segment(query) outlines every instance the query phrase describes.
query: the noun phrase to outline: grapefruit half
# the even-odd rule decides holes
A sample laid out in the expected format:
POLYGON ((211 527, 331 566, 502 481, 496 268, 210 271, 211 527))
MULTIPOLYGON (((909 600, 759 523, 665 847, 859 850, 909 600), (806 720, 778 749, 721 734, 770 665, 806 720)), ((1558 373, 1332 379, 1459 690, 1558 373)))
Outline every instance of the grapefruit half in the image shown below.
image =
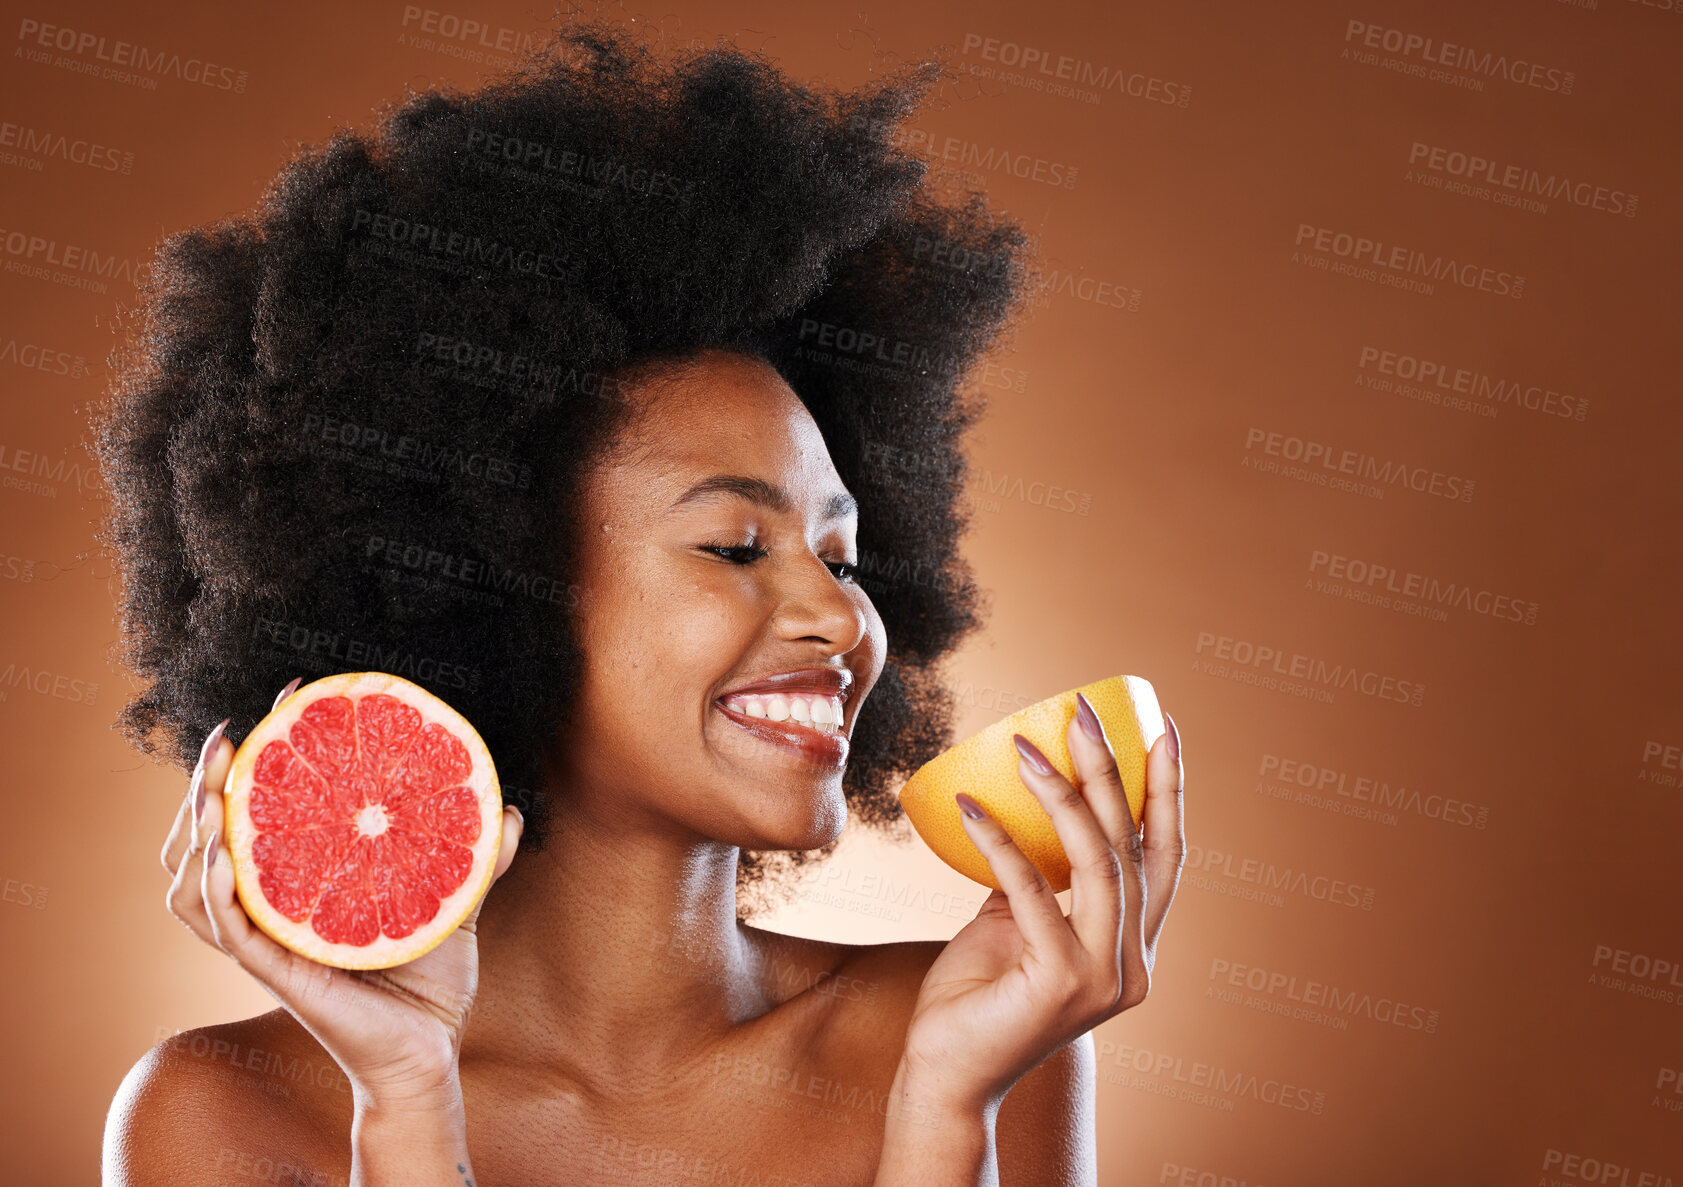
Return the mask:
POLYGON ((1023 783, 1017 771, 1018 754, 1011 735, 1021 733, 1038 747, 1058 772, 1075 784, 1075 769, 1066 741, 1068 724, 1076 712, 1076 692, 1083 693, 1095 709, 1117 759, 1129 808, 1137 825, 1142 815, 1145 790, 1146 755, 1166 729, 1155 692, 1148 680, 1124 674, 1101 680, 1038 702, 991 725, 921 766, 899 791, 900 803, 918 833, 944 862, 976 882, 999 890, 989 864, 963 829, 955 793, 966 792, 1006 829, 1014 842, 1058 892, 1070 887, 1070 866, 1047 812, 1023 783))
POLYGON ((502 833, 500 786, 488 748, 466 719, 433 694, 402 678, 377 671, 334 675, 303 685, 265 717, 237 747, 225 789, 225 831, 239 898, 255 925, 285 947, 326 965, 349 969, 385 968, 411 961, 436 946, 461 923, 489 886, 502 833))

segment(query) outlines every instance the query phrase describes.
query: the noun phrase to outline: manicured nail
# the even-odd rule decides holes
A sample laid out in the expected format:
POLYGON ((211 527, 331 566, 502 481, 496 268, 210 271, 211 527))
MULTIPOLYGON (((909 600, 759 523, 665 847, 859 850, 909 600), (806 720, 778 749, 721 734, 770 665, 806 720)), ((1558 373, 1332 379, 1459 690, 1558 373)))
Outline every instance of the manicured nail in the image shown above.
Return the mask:
POLYGON ((1095 741, 1103 741, 1103 735, 1102 726, 1094 710, 1083 693, 1077 692, 1077 709, 1076 716, 1084 732, 1095 741))
POLYGON ((299 687, 301 681, 301 677, 294 677, 282 690, 276 698, 272 706, 271 711, 276 708, 299 687))
POLYGON ((511 804, 505 805, 509 811, 513 812, 520 826, 516 837, 523 836, 525 825, 523 814, 518 806, 511 804))
POLYGON ((215 750, 226 728, 231 723, 231 718, 226 718, 210 732, 202 746, 200 755, 198 759, 198 767, 202 769, 207 762, 209 757, 215 750))
POLYGON ((974 820, 981 820, 985 818, 985 814, 977 802, 971 797, 964 793, 956 793, 955 799, 964 815, 974 820))
POLYGON ((1042 775, 1050 775, 1054 773, 1054 768, 1034 744, 1021 734, 1013 734, 1013 740, 1019 752, 1029 765, 1031 769, 1042 775))
POLYGON ((212 868, 216 862, 219 846, 220 826, 212 834, 207 844, 207 852, 205 860, 206 869, 212 868))
POLYGON ((201 766, 195 770, 192 782, 193 788, 192 794, 193 798, 192 816, 194 824, 196 830, 202 818, 205 801, 205 769, 201 766))
POLYGON ((1170 758, 1178 764, 1180 760, 1180 742, 1177 728, 1171 716, 1165 712, 1165 720, 1167 727, 1168 741, 1167 746, 1170 758))

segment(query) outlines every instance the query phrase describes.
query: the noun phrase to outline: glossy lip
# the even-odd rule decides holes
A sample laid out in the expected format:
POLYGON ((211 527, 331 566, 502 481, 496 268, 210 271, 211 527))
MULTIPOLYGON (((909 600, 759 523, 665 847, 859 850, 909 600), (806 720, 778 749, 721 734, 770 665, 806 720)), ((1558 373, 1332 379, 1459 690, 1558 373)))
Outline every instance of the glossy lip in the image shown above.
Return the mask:
POLYGON ((844 768, 849 750, 848 734, 853 720, 847 716, 846 702, 853 680, 852 671, 842 668, 808 668, 783 673, 732 688, 719 696, 712 705, 724 717, 756 737, 794 751, 811 762, 830 767, 844 768), (839 697, 843 700, 844 721, 834 733, 825 733, 790 722, 774 722, 764 718, 754 718, 725 706, 724 699, 737 694, 769 694, 778 692, 790 692, 839 697))
POLYGON ((794 691, 841 697, 845 702, 853 682, 853 674, 849 669, 829 667, 821 668, 814 667, 785 672, 732 688, 721 694, 721 698, 739 694, 766 694, 794 691))

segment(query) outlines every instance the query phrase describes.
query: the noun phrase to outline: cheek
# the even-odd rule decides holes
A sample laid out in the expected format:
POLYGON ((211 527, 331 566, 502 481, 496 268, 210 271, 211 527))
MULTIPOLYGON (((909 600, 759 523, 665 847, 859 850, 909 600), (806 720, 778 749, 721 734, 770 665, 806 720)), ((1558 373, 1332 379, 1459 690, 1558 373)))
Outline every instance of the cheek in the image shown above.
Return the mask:
POLYGON ((601 686, 631 700, 633 706, 693 716, 713 684, 728 672, 754 637, 758 624, 752 605, 726 583, 674 578, 670 571, 657 571, 651 566, 626 566, 599 600, 586 640, 590 664, 601 686))

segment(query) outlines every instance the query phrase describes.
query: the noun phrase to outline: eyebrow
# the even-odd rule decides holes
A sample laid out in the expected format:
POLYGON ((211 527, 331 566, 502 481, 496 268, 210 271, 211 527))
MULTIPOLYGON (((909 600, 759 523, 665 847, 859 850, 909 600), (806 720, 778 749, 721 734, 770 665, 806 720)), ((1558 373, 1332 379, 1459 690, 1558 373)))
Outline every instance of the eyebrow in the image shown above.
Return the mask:
MULTIPOLYGON (((785 488, 758 478, 735 475, 715 475, 695 483, 672 504, 674 508, 690 501, 718 494, 734 495, 777 512, 787 513, 793 509, 793 502, 785 488)), ((827 520, 843 517, 858 512, 857 500, 848 493, 838 492, 831 495, 823 509, 823 518, 827 520)))

